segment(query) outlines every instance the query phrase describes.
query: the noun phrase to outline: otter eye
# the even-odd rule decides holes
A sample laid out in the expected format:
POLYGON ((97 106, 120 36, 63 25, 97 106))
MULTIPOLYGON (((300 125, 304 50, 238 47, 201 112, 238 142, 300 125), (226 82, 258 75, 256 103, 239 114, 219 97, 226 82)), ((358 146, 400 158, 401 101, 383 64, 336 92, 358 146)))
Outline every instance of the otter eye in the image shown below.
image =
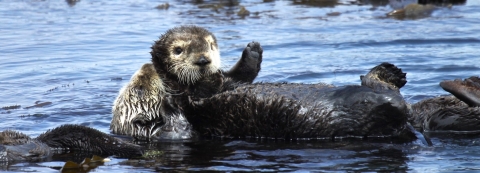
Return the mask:
POLYGON ((210 45, 212 52, 214 50, 214 46, 212 42, 210 45))
POLYGON ((179 47, 176 47, 174 51, 176 52, 174 53, 178 55, 182 53, 183 49, 179 47))

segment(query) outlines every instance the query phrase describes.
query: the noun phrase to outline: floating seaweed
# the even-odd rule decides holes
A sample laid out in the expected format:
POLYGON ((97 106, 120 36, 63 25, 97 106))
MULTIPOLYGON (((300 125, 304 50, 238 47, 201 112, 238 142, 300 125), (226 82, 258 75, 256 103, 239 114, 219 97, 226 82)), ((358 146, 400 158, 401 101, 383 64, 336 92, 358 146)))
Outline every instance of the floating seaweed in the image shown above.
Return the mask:
POLYGON ((18 109, 22 107, 19 105, 12 105, 10 106, 5 106, 1 108, 4 110, 18 109))

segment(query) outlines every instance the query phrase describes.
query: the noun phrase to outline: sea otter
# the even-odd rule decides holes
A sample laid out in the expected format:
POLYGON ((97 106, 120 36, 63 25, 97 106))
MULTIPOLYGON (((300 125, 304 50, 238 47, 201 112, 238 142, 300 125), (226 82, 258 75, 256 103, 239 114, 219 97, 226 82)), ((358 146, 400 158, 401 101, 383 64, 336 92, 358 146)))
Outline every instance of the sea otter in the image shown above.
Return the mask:
POLYGON ((251 42, 245 48, 239 61, 228 71, 220 70, 220 53, 215 36, 206 29, 195 26, 180 26, 169 30, 156 41, 152 47, 151 55, 153 64, 146 64, 134 74, 129 82, 120 92, 114 103, 112 110, 113 118, 110 127, 113 133, 132 136, 138 139, 188 139, 194 135, 188 122, 182 113, 182 103, 183 96, 193 99, 209 97, 214 94, 230 89, 238 83, 251 83, 256 77, 261 68, 263 50, 258 42, 251 42))
POLYGON ((440 130, 453 131, 476 131, 480 130, 480 78, 476 76, 469 77, 463 81, 459 79, 453 81, 449 80, 440 82, 440 86, 445 90, 453 94, 449 96, 441 96, 429 99, 426 99, 412 105, 412 116, 410 120, 413 126, 423 131, 436 131, 440 130))
MULTIPOLYGON (((388 63, 382 63, 374 68, 366 75, 362 77, 362 85, 353 85, 337 87, 325 84, 262 83, 240 85, 233 90, 220 93, 199 101, 193 102, 184 109, 185 116, 192 125, 193 129, 201 136, 216 136, 234 138, 254 137, 261 138, 288 139, 292 140, 301 139, 332 138, 354 136, 358 137, 381 136, 401 136, 412 140, 416 138, 412 131, 407 126, 409 108, 398 90, 406 84, 406 73, 392 64, 388 63)), ((167 114, 163 116, 171 116, 167 114)))
POLYGON ((52 156, 56 150, 64 150, 83 151, 100 155, 114 155, 128 157, 141 156, 143 153, 143 148, 139 146, 124 141, 120 139, 109 136, 109 135, 92 128, 78 125, 63 125, 46 132, 36 138, 32 138, 22 133, 16 131, 8 130, 0 132, 0 162, 17 161, 37 161, 45 159, 52 156))
MULTIPOLYGON (((154 121, 145 120, 138 124, 138 128, 155 127, 155 134, 151 133, 153 137, 166 131, 171 132, 171 126, 179 122, 189 122, 188 129, 195 131, 197 135, 202 137, 217 136, 234 138, 253 137, 258 137, 282 139, 297 139, 306 138, 310 139, 354 136, 358 137, 379 136, 401 136, 412 140, 416 138, 411 129, 407 128, 408 108, 399 90, 406 82, 406 74, 392 64, 384 63, 372 69, 366 76, 362 77, 362 85, 357 85, 338 87, 325 84, 317 84, 259 83, 255 84, 241 83, 228 83, 228 88, 220 82, 220 89, 214 92, 204 92, 204 87, 219 87, 209 78, 198 80, 201 85, 185 82, 167 70, 169 62, 158 62, 159 57, 164 57, 157 51, 164 52, 165 50, 155 48, 156 44, 152 51, 152 59, 157 73, 169 88, 177 88, 177 94, 164 96, 161 107, 163 111, 159 111, 154 121), (178 121, 178 117, 182 117, 182 121, 178 121)), ((140 134, 134 127, 125 131, 132 134, 140 134)), ((248 55, 257 55, 259 51, 254 52, 248 55)), ((124 115, 113 115, 120 118, 124 115)), ((245 52, 241 59, 245 58, 245 52)))

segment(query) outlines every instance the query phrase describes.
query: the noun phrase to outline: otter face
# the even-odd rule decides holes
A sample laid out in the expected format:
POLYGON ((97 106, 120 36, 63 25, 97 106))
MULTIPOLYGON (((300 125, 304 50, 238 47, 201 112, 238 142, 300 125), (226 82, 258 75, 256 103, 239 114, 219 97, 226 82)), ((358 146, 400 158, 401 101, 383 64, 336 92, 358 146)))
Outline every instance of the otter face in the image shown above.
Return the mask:
POLYGON ((155 66, 155 68, 177 77, 179 82, 183 84, 193 84, 203 77, 216 73, 217 73, 220 67, 220 52, 214 35, 208 31, 206 29, 194 26, 182 26, 171 29, 159 38, 152 47, 152 61, 155 66))

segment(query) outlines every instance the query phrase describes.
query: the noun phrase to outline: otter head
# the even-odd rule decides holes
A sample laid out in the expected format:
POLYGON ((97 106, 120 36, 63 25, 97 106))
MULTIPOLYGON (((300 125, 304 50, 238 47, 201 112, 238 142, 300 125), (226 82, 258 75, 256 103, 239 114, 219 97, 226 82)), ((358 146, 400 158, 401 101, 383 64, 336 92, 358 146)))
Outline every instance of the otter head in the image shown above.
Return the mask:
POLYGON ((152 61, 156 69, 159 74, 167 74, 166 78, 174 78, 173 80, 185 85, 189 85, 193 84, 204 77, 218 72, 220 65, 220 55, 215 36, 207 30, 203 28, 195 26, 181 26, 170 29, 157 40, 154 45, 153 44, 151 53, 152 57, 152 61))

